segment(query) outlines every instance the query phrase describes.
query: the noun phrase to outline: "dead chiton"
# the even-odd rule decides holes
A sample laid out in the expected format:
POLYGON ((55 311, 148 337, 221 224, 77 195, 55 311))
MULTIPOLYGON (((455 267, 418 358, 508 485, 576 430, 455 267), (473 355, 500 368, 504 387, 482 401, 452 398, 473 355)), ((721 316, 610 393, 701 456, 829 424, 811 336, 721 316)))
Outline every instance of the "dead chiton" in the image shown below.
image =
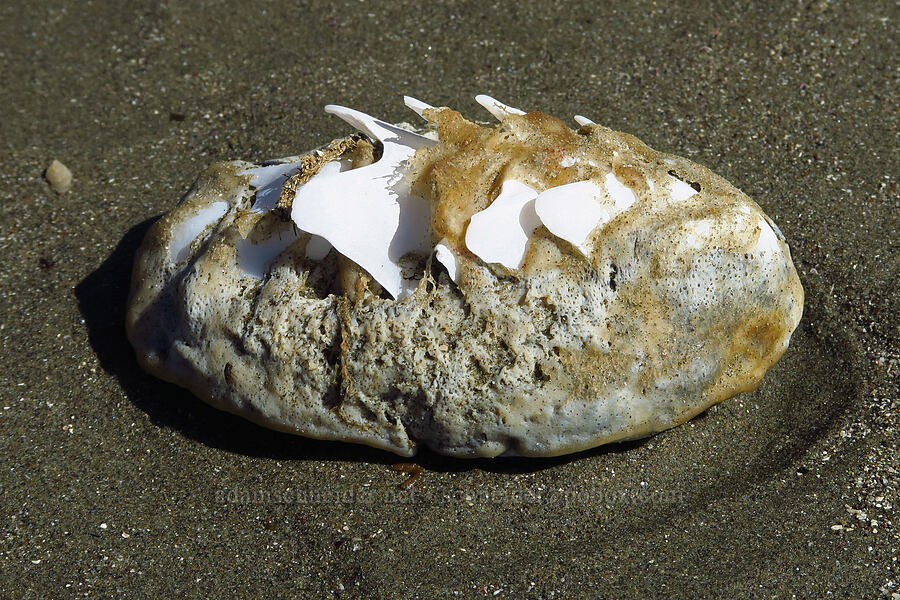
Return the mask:
POLYGON ((222 162, 204 172, 178 206, 152 226, 137 255, 128 314, 128 335, 143 366, 153 374, 186 387, 209 403, 269 427, 311 437, 363 443, 409 457, 420 444, 454 456, 556 455, 650 434, 675 426, 734 394, 753 389, 784 352, 802 313, 803 292, 782 233, 754 202, 727 181, 687 159, 656 152, 635 138, 577 116, 577 131, 541 112, 525 113, 484 96, 477 97, 499 122, 491 127, 470 122, 456 112, 407 98, 407 104, 430 124, 422 134, 337 105, 325 108, 363 132, 304 155, 262 163, 222 162))

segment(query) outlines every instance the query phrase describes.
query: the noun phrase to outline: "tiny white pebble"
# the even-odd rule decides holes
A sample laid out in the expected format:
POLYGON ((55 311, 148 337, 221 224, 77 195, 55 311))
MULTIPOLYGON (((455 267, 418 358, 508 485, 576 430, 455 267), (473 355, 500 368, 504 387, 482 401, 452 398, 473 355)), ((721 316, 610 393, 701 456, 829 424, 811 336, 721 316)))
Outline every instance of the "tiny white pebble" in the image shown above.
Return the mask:
POLYGON ((58 160, 54 159, 45 172, 45 177, 53 190, 57 193, 61 194, 66 192, 71 188, 72 182, 72 174, 69 168, 58 160))

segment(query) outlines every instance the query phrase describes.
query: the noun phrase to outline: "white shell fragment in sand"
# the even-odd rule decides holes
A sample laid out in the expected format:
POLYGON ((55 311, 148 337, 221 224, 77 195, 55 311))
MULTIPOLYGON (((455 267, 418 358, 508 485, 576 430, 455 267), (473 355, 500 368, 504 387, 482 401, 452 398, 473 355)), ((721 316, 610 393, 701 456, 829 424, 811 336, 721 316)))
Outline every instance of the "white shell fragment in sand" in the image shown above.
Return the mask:
POLYGON ((476 97, 499 123, 487 126, 468 121, 457 112, 406 97, 405 104, 431 125, 422 135, 340 106, 325 108, 364 133, 337 141, 323 150, 260 164, 233 162, 210 166, 179 205, 152 227, 137 255, 128 314, 128 335, 145 369, 187 388, 207 402, 273 428, 315 438, 351 441, 410 456, 422 445, 453 456, 556 455, 655 433, 679 424, 732 395, 754 389, 785 350, 802 313, 803 292, 782 233, 751 199, 725 180, 689 160, 657 152, 635 139, 576 115, 577 131, 541 112, 523 112, 487 96, 476 97))

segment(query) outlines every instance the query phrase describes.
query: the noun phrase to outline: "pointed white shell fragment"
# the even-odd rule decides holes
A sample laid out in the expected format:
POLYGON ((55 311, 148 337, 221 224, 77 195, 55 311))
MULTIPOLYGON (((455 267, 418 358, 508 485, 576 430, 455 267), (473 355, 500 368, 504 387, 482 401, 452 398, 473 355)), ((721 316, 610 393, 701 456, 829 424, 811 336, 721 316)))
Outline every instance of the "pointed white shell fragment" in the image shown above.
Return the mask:
POLYGON ((580 126, 592 125, 596 123, 588 118, 581 115, 574 115, 574 119, 578 124, 580 126))
POLYGON ((780 253, 780 249, 779 238, 774 230, 764 218, 758 217, 758 225, 760 229, 760 233, 757 242, 753 248, 753 252, 759 252, 770 258, 776 256, 780 253))
POLYGON ((553 234, 573 244, 585 254, 589 254, 589 249, 585 244, 586 239, 596 227, 609 221, 611 217, 609 208, 602 203, 605 192, 602 187, 591 181, 582 181, 551 188, 541 193, 535 201, 535 209, 543 224, 553 234))
POLYGON ((529 240, 535 228, 540 225, 540 220, 535 212, 534 200, 539 194, 534 188, 516 180, 507 180, 503 184, 499 195, 488 208, 472 216, 465 237, 466 246, 486 263, 498 263, 511 269, 517 269, 524 258, 529 240))
POLYGON ((606 190, 615 203, 616 210, 621 212, 629 208, 637 200, 634 192, 618 179, 613 173, 608 173, 605 178, 605 184, 606 190))
POLYGON ((475 96, 475 100, 493 116, 498 120, 502 120, 510 115, 522 115, 526 114, 524 111, 507 105, 487 95, 481 94, 475 96))
POLYGON ((241 239, 236 244, 238 256, 238 265, 246 274, 257 279, 262 279, 266 274, 275 258, 299 238, 292 228, 277 234, 266 240, 256 243, 248 239, 241 239))
POLYGON ((317 174, 322 176, 331 175, 351 170, 352 166, 352 162, 348 160, 344 160, 342 161, 331 161, 323 165, 319 170, 317 174))
POLYGON ((670 184, 670 196, 675 201, 682 201, 690 198, 698 193, 691 185, 672 176, 670 184))
POLYGON ((331 250, 332 246, 328 240, 320 236, 312 234, 307 244, 305 250, 305 255, 307 259, 314 260, 323 260, 331 250))
POLYGON ((276 164, 250 168, 239 171, 237 175, 252 175, 249 184, 251 188, 256 188, 255 199, 251 210, 260 213, 268 212, 277 205, 283 185, 288 179, 300 169, 300 162, 285 162, 276 164))
POLYGON ((421 147, 435 145, 434 141, 418 134, 375 118, 356 110, 337 105, 327 105, 324 109, 326 113, 333 114, 364 133, 373 139, 380 141, 385 144, 384 150, 387 154, 389 144, 393 149, 402 148, 415 150, 421 147))
POLYGON ((606 174, 603 188, 592 181, 582 181, 551 188, 541 193, 535 201, 535 209, 542 222, 551 233, 573 244, 586 255, 590 254, 592 249, 587 243, 589 236, 597 227, 601 227, 626 210, 637 200, 632 190, 619 181, 613 173, 606 174))
POLYGON ((400 261, 407 254, 427 255, 430 251, 430 207, 426 200, 410 194, 408 182, 403 177, 407 162, 419 147, 434 145, 434 141, 348 108, 330 105, 325 109, 383 143, 383 153, 379 162, 342 173, 318 173, 299 189, 293 202, 291 217, 301 230, 321 236, 326 239, 341 253, 364 269, 396 299, 403 299, 417 287, 418 281, 405 277, 400 261))
POLYGON ((404 104, 418 115, 424 119, 424 111, 435 107, 426 103, 410 96, 404 96, 404 104))
POLYGON ((209 225, 220 220, 228 212, 229 203, 222 201, 217 201, 197 210, 195 215, 178 225, 173 234, 169 249, 169 260, 173 263, 181 263, 186 257, 191 244, 209 225))
MULTIPOLYGON (((284 184, 290 176, 299 170, 299 163, 294 165, 294 169, 278 171, 276 176, 272 177, 267 181, 263 181, 263 185, 256 192, 255 200, 251 211, 261 213, 267 212, 277 206, 284 184)), ((349 170, 353 167, 350 160, 341 160, 339 161, 330 161, 321 167, 317 175, 324 175, 333 174, 349 170)))
POLYGON ((251 177, 249 185, 254 188, 260 188, 268 185, 279 178, 287 178, 300 168, 300 162, 279 162, 275 164, 268 164, 261 166, 256 166, 238 171, 237 175, 241 176, 249 174, 251 177))
POLYGON ((451 279, 456 283, 458 283, 457 279, 458 267, 458 259, 454 250, 442 240, 442 241, 435 245, 435 256, 440 263, 446 268, 451 279))

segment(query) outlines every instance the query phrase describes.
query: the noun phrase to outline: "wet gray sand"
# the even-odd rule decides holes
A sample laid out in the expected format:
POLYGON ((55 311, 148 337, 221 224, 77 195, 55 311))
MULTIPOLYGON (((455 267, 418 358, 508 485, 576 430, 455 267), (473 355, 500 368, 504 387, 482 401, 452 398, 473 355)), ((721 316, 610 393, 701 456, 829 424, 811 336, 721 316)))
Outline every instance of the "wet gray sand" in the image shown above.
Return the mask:
POLYGON ((896 5, 888 1, 786 3, 696 12, 691 3, 518 4, 321 2, 293 8, 277 3, 41 2, 0 7, 0 154, 2 193, 0 296, 0 487, 5 508, 0 539, 0 582, 7 597, 146 596, 409 597, 791 597, 887 597, 900 593, 898 499, 898 195, 896 5), (558 459, 459 461, 424 453, 415 460, 425 471, 410 487, 393 456, 361 447, 311 441, 267 431, 207 407, 176 387, 155 380, 139 370, 123 332, 124 303, 134 250, 152 220, 172 206, 204 166, 227 158, 264 159, 299 153, 350 132, 321 107, 338 102, 395 121, 412 119, 399 100, 403 93, 487 119, 471 97, 478 93, 566 118, 576 112, 708 166, 754 198, 787 235, 807 294, 806 312, 791 347, 756 392, 731 399, 688 424, 652 438, 558 459), (54 158, 72 170, 72 190, 58 196, 42 176, 54 158))

